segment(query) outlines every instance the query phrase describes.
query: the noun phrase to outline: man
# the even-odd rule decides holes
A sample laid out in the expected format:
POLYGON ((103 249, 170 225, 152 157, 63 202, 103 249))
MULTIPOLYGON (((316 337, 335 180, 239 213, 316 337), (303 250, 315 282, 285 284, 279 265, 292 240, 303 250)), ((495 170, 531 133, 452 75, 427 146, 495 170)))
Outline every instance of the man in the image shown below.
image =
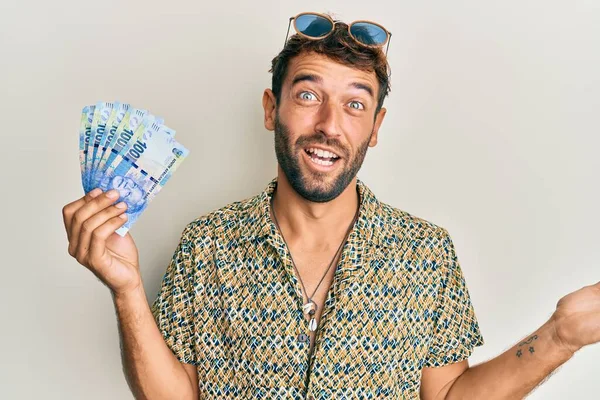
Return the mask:
MULTIPOLYGON (((600 341, 600 282, 562 298, 550 320, 511 349, 490 361, 470 368, 467 358, 483 341, 451 238, 445 229, 378 201, 368 187, 356 177, 368 148, 375 146, 386 111, 382 105, 389 88, 387 64, 381 45, 389 42, 389 33, 382 28, 370 37, 378 46, 368 46, 346 25, 317 14, 302 14, 294 18, 297 31, 273 62, 273 86, 262 95, 266 129, 274 131, 279 174, 261 194, 219 209, 188 224, 165 275, 160 293, 151 308, 147 303, 138 264, 137 250, 130 234, 123 238, 113 233, 125 220, 117 192, 96 190, 63 208, 70 253, 111 289, 118 316, 126 377, 135 397, 153 399, 234 398, 254 399, 301 398, 317 399, 370 398, 475 399, 522 398, 583 346, 600 341), (386 40, 376 39, 383 31, 386 40)), ((358 26, 362 32, 374 32, 372 26, 358 26)))

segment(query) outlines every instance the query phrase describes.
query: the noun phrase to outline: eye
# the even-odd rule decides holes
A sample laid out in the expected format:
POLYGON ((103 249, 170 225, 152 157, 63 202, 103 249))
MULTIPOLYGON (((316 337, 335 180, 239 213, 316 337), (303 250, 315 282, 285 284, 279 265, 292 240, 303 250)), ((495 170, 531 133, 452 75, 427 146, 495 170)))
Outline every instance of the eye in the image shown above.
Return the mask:
POLYGON ((352 101, 348 104, 350 104, 350 108, 353 108, 359 110, 364 110, 364 104, 360 103, 362 102, 354 101, 352 101))
POLYGON ((310 96, 312 96, 315 100, 316 98, 316 97, 313 93, 306 91, 302 91, 304 92, 300 92, 299 97, 303 100, 307 100, 307 101, 311 100, 310 96))

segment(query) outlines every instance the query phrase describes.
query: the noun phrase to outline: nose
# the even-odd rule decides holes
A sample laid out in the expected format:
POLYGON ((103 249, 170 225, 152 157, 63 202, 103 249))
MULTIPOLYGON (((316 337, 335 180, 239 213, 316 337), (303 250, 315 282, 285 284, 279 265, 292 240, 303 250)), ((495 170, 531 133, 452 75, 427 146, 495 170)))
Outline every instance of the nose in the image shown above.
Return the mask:
POLYGON ((343 110, 331 101, 325 101, 319 108, 317 116, 317 121, 315 125, 315 131, 325 134, 326 136, 335 137, 340 136, 341 132, 340 124, 342 116, 341 114, 343 110))

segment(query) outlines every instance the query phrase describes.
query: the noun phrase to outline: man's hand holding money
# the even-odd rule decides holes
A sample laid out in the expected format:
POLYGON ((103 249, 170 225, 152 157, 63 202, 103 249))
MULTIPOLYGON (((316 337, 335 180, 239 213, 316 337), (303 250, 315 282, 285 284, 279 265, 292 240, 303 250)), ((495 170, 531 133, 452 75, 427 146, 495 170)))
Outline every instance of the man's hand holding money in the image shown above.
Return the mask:
POLYGON ((137 248, 130 234, 121 237, 114 232, 125 223, 127 219, 125 202, 114 203, 119 197, 119 192, 115 190, 104 192, 96 188, 83 197, 63 207, 63 217, 69 243, 68 252, 81 264, 90 270, 104 283, 109 287, 116 296, 125 294, 138 288, 142 282, 139 268, 137 248))

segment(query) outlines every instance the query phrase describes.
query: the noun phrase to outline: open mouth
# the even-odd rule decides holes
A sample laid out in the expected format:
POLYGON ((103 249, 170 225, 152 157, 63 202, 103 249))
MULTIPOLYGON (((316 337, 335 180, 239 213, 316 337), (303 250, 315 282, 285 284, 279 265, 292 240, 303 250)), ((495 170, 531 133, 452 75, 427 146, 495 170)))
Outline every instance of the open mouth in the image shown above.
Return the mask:
POLYGON ((336 154, 330 151, 310 147, 305 149, 304 150, 308 157, 313 163, 321 166, 328 167, 334 165, 341 158, 336 154))

